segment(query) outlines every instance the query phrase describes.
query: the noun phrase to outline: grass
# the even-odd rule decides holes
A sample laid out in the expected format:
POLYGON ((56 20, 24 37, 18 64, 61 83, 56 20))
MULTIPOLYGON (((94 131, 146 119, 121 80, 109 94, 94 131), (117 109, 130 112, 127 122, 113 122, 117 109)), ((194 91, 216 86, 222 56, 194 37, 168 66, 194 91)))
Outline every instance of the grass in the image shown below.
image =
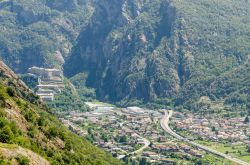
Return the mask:
POLYGON ((113 107, 117 107, 115 105, 111 104, 98 101, 94 101, 90 102, 85 102, 88 106, 88 103, 92 105, 90 106, 94 105, 92 106, 102 106, 113 107))
POLYGON ((0 143, 0 148, 3 148, 14 149, 18 148, 18 146, 14 144, 12 144, 0 143))
MULTIPOLYGON (((228 152, 228 154, 234 157, 247 162, 250 163, 250 152, 249 154, 246 150, 246 146, 242 145, 233 145, 228 143, 226 144, 216 142, 201 140, 195 140, 195 142, 196 142, 203 145, 215 150, 220 151, 218 152, 224 153, 228 152)), ((187 131, 180 130, 176 131, 181 135, 185 137, 187 137, 191 134, 187 131)), ((225 159, 223 163, 222 164, 230 165, 230 163, 233 164, 233 163, 225 159)))
POLYGON ((246 150, 246 146, 242 145, 223 144, 221 143, 206 141, 195 141, 206 146, 210 147, 210 148, 218 151, 224 153, 228 152, 229 155, 233 155, 232 156, 247 162, 250 163, 250 152, 249 154, 246 150))
POLYGON ((208 160, 209 164, 224 165, 237 165, 237 164, 226 159, 224 159, 220 157, 214 156, 215 155, 208 153, 210 154, 205 154, 203 158, 203 161, 207 162, 208 160))
POLYGON ((95 101, 91 103, 100 105, 105 106, 115 107, 115 105, 108 103, 106 103, 98 101, 95 101))

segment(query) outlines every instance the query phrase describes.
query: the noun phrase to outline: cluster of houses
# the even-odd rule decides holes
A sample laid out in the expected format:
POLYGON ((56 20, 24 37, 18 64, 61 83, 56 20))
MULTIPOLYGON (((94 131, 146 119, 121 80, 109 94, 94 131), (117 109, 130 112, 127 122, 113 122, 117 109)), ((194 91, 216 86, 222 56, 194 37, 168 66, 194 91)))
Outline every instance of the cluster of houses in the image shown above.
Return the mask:
MULTIPOLYGON (((122 155, 127 154, 136 150, 145 145, 145 141, 142 137, 153 135, 157 137, 154 138, 157 139, 159 134, 156 129, 153 128, 154 124, 159 124, 154 122, 158 121, 161 118, 162 114, 156 111, 150 111, 146 110, 136 107, 130 107, 121 109, 110 106, 100 104, 87 103, 93 111, 87 112, 79 112, 73 111, 68 114, 68 119, 64 119, 63 121, 68 127, 70 123, 88 123, 92 125, 95 129, 93 131, 93 135, 95 138, 94 144, 103 148, 110 152, 115 156, 119 157, 122 155), (125 137, 126 135, 127 139, 126 142, 121 142, 115 137, 125 137), (104 140, 101 136, 104 134, 110 138, 104 140)), ((79 134, 81 134, 81 129, 78 129, 72 126, 73 124, 70 126, 79 134)))
POLYGON ((156 129, 158 123, 162 116, 162 114, 156 111, 145 110, 137 107, 129 107, 127 108, 122 110, 122 111, 125 116, 125 120, 127 121, 123 124, 127 127, 130 128, 134 132, 143 136, 143 137, 147 137, 151 139, 158 139, 160 135, 159 134, 159 130, 156 129))
MULTIPOLYGON (((95 107, 95 111, 87 112, 82 115, 86 120, 93 124, 97 125, 101 127, 101 131, 107 135, 111 135, 109 136, 113 138, 109 138, 106 142, 102 139, 101 138, 101 134, 98 130, 95 134, 96 140, 95 144, 105 149, 110 152, 115 156, 119 157, 123 154, 127 154, 134 151, 144 145, 145 142, 141 136, 138 131, 136 131, 133 124, 131 124, 132 120, 137 121, 136 120, 135 118, 130 118, 131 117, 129 114, 136 116, 139 121, 138 116, 138 115, 141 116, 139 124, 140 122, 144 122, 146 123, 151 122, 143 111, 132 111, 128 110, 131 108, 117 109, 113 107, 101 106, 97 106, 99 107, 95 107), (127 137, 127 141, 122 143, 118 141, 114 138, 117 137, 124 137, 126 136, 127 137), (128 118, 132 119, 128 121, 128 118)), ((135 108, 134 106, 132 109, 135 108)))
POLYGON ((60 93, 63 88, 64 90, 63 75, 63 74, 61 70, 57 69, 53 69, 34 67, 32 67, 28 69, 28 74, 38 79, 38 83, 36 93, 42 100, 52 102, 50 101, 54 101, 54 95, 60 93))
POLYGON ((183 116, 179 115, 175 115, 175 119, 174 117, 173 120, 178 128, 180 128, 183 130, 191 131, 192 133, 196 134, 201 137, 216 141, 223 140, 227 140, 231 142, 244 142, 248 144, 250 143, 249 139, 250 133, 250 124, 248 123, 249 124, 244 123, 244 118, 239 117, 237 118, 212 118, 210 119, 202 118, 198 116, 190 114, 183 116))
POLYGON ((167 137, 163 135, 163 131, 160 126, 160 121, 163 115, 162 111, 153 111, 144 109, 137 107, 117 108, 101 104, 99 105, 88 103, 88 104, 93 110, 88 112, 77 112, 73 111, 68 114, 68 119, 61 119, 64 124, 80 135, 88 137, 89 135, 86 130, 91 127, 91 136, 94 137, 93 143, 97 146, 101 147, 112 154, 114 156, 121 159, 127 156, 138 160, 142 157, 146 158, 148 162, 157 163, 175 163, 169 156, 169 153, 175 153, 189 157, 195 157, 200 158, 204 156, 200 152, 185 145, 180 145, 173 142, 168 142, 167 137), (138 152, 138 151, 146 145, 145 138, 151 143, 148 147, 138 152), (82 126, 86 124, 86 127, 82 126), (121 138, 125 138, 122 141, 121 138))
POLYGON ((175 153, 179 155, 181 157, 192 158, 190 157, 202 158, 203 156, 199 151, 195 150, 190 147, 186 145, 170 142, 168 143, 161 143, 153 144, 145 151, 140 156, 146 158, 148 162, 152 163, 161 164, 176 164, 176 162, 172 159, 169 156, 170 153, 175 153))
POLYGON ((166 153, 175 152, 180 154, 198 157, 203 157, 198 151, 192 149, 187 146, 184 147, 173 144, 164 144, 168 141, 166 137, 162 135, 163 131, 159 126, 160 124, 159 122, 163 115, 160 111, 155 111, 147 110, 137 107, 117 108, 110 106, 101 105, 97 105, 92 103, 87 103, 93 110, 89 112, 70 112, 70 120, 74 123, 81 121, 87 122, 92 125, 95 129, 93 131, 93 136, 95 137, 94 144, 105 149, 107 151, 111 153, 119 159, 123 158, 127 155, 132 155, 136 160, 140 157, 146 157, 149 162, 166 163, 173 163, 172 159, 168 159, 162 154, 166 153), (147 149, 139 154, 134 155, 139 149, 145 145, 145 140, 144 138, 148 139, 153 145, 148 146, 147 149), (120 142, 118 137, 127 137, 126 141, 120 142), (109 138, 103 139, 102 137, 104 133, 109 138))
POLYGON ((164 155, 164 153, 178 153, 187 156, 195 157, 200 158, 204 157, 203 156, 199 151, 195 150, 190 147, 186 145, 181 144, 169 143, 159 143, 151 146, 148 151, 143 152, 143 156, 148 158, 151 162, 160 162, 163 160, 167 160, 165 159, 161 159, 165 157, 166 158, 164 155))
MULTIPOLYGON (((163 131, 160 126, 160 121, 164 115, 162 111, 153 111, 144 109, 137 107, 118 108, 106 105, 89 103, 88 105, 93 109, 88 112, 79 112, 73 111, 68 113, 67 119, 61 119, 63 123, 73 131, 80 135, 87 137, 94 137, 92 140, 95 145, 103 148, 119 159, 122 159, 128 156, 132 159, 140 160, 142 157, 146 158, 148 162, 162 164, 176 164, 175 159, 170 156, 173 153, 184 159, 190 159, 194 157, 199 158, 203 158, 203 152, 179 142, 171 141, 165 136, 163 131), (147 145, 145 139, 151 144, 147 145), (91 128, 91 133, 89 132, 88 128, 91 128), (141 148, 145 148, 142 151, 141 148)), ((248 124, 244 123, 244 118, 203 118, 195 114, 187 113, 186 114, 175 112, 171 119, 177 127, 197 135, 200 137, 215 141, 226 140, 233 142, 241 142, 249 145, 250 127, 249 122, 248 124)))
POLYGON ((126 155, 128 155, 143 146, 145 142, 144 141, 142 137, 139 137, 141 136, 137 134, 133 134, 130 136, 129 137, 127 135, 121 134, 120 137, 125 136, 127 136, 128 137, 127 141, 121 142, 118 141, 113 139, 109 139, 109 141, 105 142, 105 141, 100 139, 93 144, 99 145, 98 146, 103 148, 107 151, 111 153, 112 153, 113 156, 117 157, 122 158, 126 155))
POLYGON ((76 124, 72 122, 69 120, 62 118, 58 119, 67 127, 72 131, 81 136, 86 136, 87 134, 87 132, 81 128, 76 124))

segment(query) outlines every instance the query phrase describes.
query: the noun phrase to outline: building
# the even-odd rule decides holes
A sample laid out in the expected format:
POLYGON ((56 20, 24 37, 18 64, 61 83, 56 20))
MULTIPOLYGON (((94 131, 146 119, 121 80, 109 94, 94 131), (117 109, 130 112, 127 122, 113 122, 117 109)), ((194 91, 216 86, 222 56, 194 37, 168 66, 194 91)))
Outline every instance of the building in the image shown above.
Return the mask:
POLYGON ((53 102, 54 100, 54 94, 52 93, 46 94, 45 92, 44 94, 42 93, 39 94, 39 93, 36 94, 44 101, 53 102))
POLYGON ((61 70, 57 69, 53 69, 34 67, 32 67, 28 69, 28 74, 32 75, 38 78, 38 82, 36 94, 44 101, 50 101, 48 102, 54 101, 54 95, 60 93, 64 88, 63 76, 63 72, 61 70))
POLYGON ((61 78, 63 77, 63 74, 61 70, 57 69, 40 68, 38 68, 40 67, 32 67, 28 69, 28 73, 33 74, 37 76, 42 78, 43 79, 49 79, 53 77, 56 78, 58 77, 61 78))

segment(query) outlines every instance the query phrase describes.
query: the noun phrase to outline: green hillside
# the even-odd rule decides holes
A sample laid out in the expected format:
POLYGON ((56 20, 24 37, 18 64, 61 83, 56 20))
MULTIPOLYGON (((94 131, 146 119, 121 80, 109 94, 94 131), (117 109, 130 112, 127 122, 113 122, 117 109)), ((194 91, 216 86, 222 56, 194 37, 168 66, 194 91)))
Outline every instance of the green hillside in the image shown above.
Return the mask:
POLYGON ((64 59, 68 54, 78 35, 81 28, 85 25, 92 13, 92 8, 88 1, 89 0, 66 0, 62 1, 56 0, 5 0, 0 3, 0 53, 2 58, 11 68, 19 73, 25 73, 28 67, 36 66, 47 67, 60 67, 64 61, 64 59))
POLYGON ((250 37, 250 25, 249 2, 244 0, 236 1, 229 0, 217 1, 213 0, 199 1, 188 0, 183 2, 175 1, 178 10, 185 26, 185 34, 188 41, 188 50, 195 60, 193 64, 188 79, 185 73, 183 77, 187 80, 183 85, 183 87, 180 93, 180 97, 192 98, 204 95, 210 96, 212 99, 221 98, 226 98, 237 93, 239 95, 246 95, 250 89, 249 85, 250 77, 248 73, 249 67, 250 37))
POLYGON ((92 165, 99 164, 110 165, 121 164, 118 160, 114 159, 111 155, 94 146, 83 138, 72 133, 58 121, 58 119, 51 114, 49 109, 43 104, 37 98, 22 82, 18 80, 14 73, 7 68, 1 61, 0 64, 0 69, 1 73, 0 80, 0 149, 0 164, 11 162, 27 163, 28 162, 35 164, 34 161, 40 156, 43 161, 37 161, 40 163, 48 161, 51 164, 81 164, 92 165), (26 153, 30 156, 25 156, 26 153))

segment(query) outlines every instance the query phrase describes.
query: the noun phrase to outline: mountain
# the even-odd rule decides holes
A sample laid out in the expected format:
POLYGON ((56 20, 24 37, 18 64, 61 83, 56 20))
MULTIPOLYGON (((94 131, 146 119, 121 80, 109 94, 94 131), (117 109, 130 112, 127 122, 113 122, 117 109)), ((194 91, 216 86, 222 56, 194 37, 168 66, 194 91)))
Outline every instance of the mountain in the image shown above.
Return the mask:
POLYGON ((52 115, 46 105, 43 104, 26 86, 4 63, 0 61, 0 138, 0 164, 9 164, 7 163, 16 164, 63 164, 81 164, 92 165, 97 164, 112 165, 121 164, 118 160, 114 159, 111 155, 94 146, 83 138, 76 135, 71 132, 59 122, 57 118, 52 115))
POLYGON ((64 63, 64 59, 69 53, 74 42, 83 26, 87 23, 89 18, 93 12, 91 5, 87 0, 4 0, 0 2, 0 52, 2 59, 15 71, 19 73, 25 73, 29 67, 35 66, 44 67, 59 67, 64 63))
POLYGON ((95 10, 87 25, 81 31, 76 44, 72 49, 71 55, 68 57, 64 66, 65 74, 70 77, 82 72, 88 73, 87 85, 96 89, 98 98, 102 100, 108 100, 114 102, 118 102, 122 105, 132 103, 142 103, 153 102, 161 104, 169 104, 174 101, 176 105, 190 104, 201 97, 206 96, 213 100, 224 100, 233 95, 237 95, 244 100, 244 105, 250 100, 249 95, 249 83, 250 77, 248 73, 249 69, 250 35, 250 14, 249 10, 250 2, 245 0, 233 1, 235 0, 224 0, 220 1, 208 0, 194 1, 196 0, 186 0, 185 2, 177 0, 157 0, 153 1, 145 0, 122 0, 118 1, 112 0, 99 0, 94 3, 95 10))
MULTIPOLYGON (((223 0, 219 1, 211 0, 188 0, 184 1, 176 0, 156 0, 152 1, 146 0, 65 0, 1 0, 0 5, 0 55, 7 65, 11 67, 16 73, 25 73, 28 67, 34 66, 63 68, 66 76, 70 78, 82 78, 77 84, 79 89, 95 88, 98 100, 113 102, 122 105, 149 104, 156 105, 183 105, 188 108, 202 97, 207 97, 212 101, 221 101, 231 105, 238 104, 246 109, 249 101, 249 67, 248 63, 250 48, 250 23, 249 0, 223 0), (82 88, 79 82, 83 82, 82 86, 88 85, 82 88)), ((95 98, 93 91, 90 95, 95 98)))

